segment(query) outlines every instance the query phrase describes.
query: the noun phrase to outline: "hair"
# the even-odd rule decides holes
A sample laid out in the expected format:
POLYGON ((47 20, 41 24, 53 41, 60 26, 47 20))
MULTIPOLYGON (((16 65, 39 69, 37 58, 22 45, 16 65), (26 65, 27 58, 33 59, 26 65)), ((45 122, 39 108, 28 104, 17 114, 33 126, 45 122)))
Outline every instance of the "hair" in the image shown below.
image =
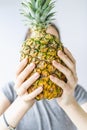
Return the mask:
MULTIPOLYGON (((26 40, 30 37, 31 33, 31 29, 29 28, 27 31, 26 36, 25 34, 25 39, 23 40, 26 40)), ((58 33, 58 36, 60 40, 60 35, 59 30, 55 24, 54 23, 50 23, 51 26, 55 28, 58 33)))
POLYGON ((31 29, 29 28, 27 31, 26 35, 25 36, 24 40, 26 40, 30 37, 31 33, 31 29))

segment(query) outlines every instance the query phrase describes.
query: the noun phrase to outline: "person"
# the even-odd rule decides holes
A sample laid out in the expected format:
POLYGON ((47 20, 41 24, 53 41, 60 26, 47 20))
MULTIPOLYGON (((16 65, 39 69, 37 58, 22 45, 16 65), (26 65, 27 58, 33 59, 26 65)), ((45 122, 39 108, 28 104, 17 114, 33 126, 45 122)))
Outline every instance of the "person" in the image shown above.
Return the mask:
MULTIPOLYGON (((75 130, 77 129, 82 130, 86 130, 87 126, 87 116, 86 112, 87 108, 86 106, 87 102, 87 93, 85 89, 78 84, 78 80, 76 72, 76 62, 70 51, 65 47, 64 48, 64 54, 62 51, 58 51, 58 56, 63 60, 67 67, 64 66, 60 64, 55 61, 52 61, 53 66, 57 69, 64 73, 67 79, 67 83, 64 82, 60 80, 52 75, 50 75, 50 80, 59 86, 62 86, 63 92, 62 96, 54 99, 49 100, 45 99, 38 101, 35 100, 35 97, 43 91, 43 86, 38 86, 38 88, 28 95, 27 90, 40 76, 37 72, 33 74, 30 78, 26 80, 26 77, 32 72, 35 67, 35 63, 29 63, 31 64, 27 65, 28 61, 28 59, 26 58, 20 62, 20 63, 17 69, 16 76, 16 80, 14 84, 14 82, 10 82, 8 83, 4 86, 0 88, 0 130, 10 130, 14 130, 15 127, 16 129, 17 130, 54 130, 75 130)), ((57 37, 59 37, 59 35, 57 29, 52 25, 47 28, 47 33, 51 33, 57 37)), ((27 38, 29 34, 27 34, 26 38, 27 38)))

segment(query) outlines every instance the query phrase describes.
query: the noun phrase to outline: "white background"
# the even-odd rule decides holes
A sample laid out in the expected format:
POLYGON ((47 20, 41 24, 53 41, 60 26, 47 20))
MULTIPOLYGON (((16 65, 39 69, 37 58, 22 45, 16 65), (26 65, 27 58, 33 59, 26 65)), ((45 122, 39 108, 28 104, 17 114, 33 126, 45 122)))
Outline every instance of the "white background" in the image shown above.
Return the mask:
MULTIPOLYGON (((87 0, 56 0, 56 7, 55 9, 57 13, 56 14, 56 18, 55 22, 58 27, 60 31, 61 37, 61 39, 65 46, 69 48, 75 58, 77 62, 77 72, 79 80, 79 84, 81 84, 86 90, 87 84, 87 12, 87 0)), ((22 20, 23 20, 23 18, 20 14, 20 11, 19 11, 22 0, 0 0, 0 86, 6 82, 7 82, 10 80, 14 80, 15 74, 16 69, 19 62, 20 53, 19 53, 21 45, 25 36, 25 35, 27 28, 24 24, 22 20)))

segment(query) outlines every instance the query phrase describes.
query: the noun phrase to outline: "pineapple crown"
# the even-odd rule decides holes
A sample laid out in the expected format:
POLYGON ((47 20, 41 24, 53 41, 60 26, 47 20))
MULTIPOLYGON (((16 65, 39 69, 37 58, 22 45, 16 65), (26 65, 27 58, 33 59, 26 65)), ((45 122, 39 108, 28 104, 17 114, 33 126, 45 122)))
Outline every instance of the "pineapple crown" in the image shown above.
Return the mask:
POLYGON ((38 29, 44 29, 48 27, 48 26, 52 21, 53 19, 54 21, 53 15, 54 17, 55 12, 52 12, 53 7, 54 9, 55 1, 52 2, 52 0, 27 0, 29 1, 25 1, 21 3, 23 8, 22 10, 21 8, 21 14, 27 18, 25 21, 28 23, 25 23, 33 26, 33 28, 38 29))

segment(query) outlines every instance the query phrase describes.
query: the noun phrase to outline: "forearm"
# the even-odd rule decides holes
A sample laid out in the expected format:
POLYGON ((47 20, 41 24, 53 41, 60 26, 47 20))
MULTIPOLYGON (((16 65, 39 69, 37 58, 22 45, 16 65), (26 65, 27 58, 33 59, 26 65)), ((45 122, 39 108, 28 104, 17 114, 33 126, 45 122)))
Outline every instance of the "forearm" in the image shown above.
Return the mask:
MULTIPOLYGON (((18 97, 12 104, 5 112, 6 119, 9 124, 14 127, 18 126, 17 125, 25 114, 29 109, 31 106, 28 106, 30 105, 26 103, 22 100, 20 100, 22 99, 18 97)), ((0 122, 0 129, 3 130, 7 130, 7 127, 3 119, 1 119, 0 122)))
POLYGON ((79 130, 86 130, 87 128, 87 114, 80 106, 73 97, 70 105, 63 105, 61 106, 66 113, 69 117, 79 130))

